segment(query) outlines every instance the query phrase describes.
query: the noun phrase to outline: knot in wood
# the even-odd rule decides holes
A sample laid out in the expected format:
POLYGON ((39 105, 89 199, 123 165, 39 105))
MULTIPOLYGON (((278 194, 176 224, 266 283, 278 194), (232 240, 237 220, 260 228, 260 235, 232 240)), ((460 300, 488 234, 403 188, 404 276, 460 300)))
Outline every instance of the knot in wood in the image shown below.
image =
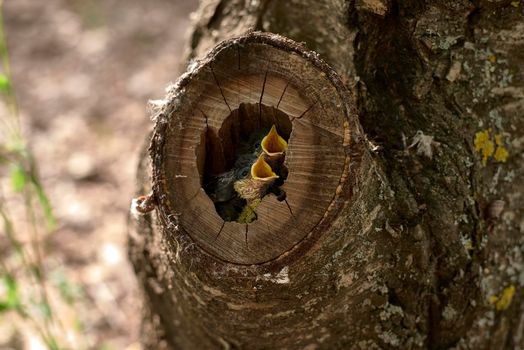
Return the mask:
POLYGON ((358 123, 351 96, 335 72, 314 53, 293 41, 274 34, 256 32, 218 44, 205 58, 193 65, 168 93, 167 101, 157 121, 150 150, 153 162, 153 188, 158 199, 160 217, 168 219, 172 213, 177 213, 178 231, 171 234, 186 234, 205 252, 220 260, 238 264, 261 264, 269 262, 296 248, 311 237, 317 237, 333 221, 344 202, 354 133, 358 123), (242 183, 232 186, 239 179, 250 180, 250 175, 258 181, 257 169, 265 175, 266 187, 256 187, 255 198, 244 199, 237 191, 242 183), (274 138, 270 151, 253 148, 244 165, 245 145, 251 147, 250 140, 260 140, 271 131, 274 138), (247 170, 260 156, 265 157, 251 172, 241 170, 243 165, 247 170), (224 183, 223 191, 218 194, 216 178, 224 183), (243 217, 246 206, 251 206, 251 216, 243 217), (236 205, 223 205, 234 198, 236 205))

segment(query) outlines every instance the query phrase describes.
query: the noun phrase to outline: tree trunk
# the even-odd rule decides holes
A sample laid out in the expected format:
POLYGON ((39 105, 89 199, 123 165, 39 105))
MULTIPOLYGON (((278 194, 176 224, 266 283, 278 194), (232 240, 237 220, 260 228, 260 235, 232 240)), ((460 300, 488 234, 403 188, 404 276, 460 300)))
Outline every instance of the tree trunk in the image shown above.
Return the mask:
POLYGON ((524 152, 524 4, 518 1, 444 1, 344 0, 261 1, 217 0, 201 2, 190 44, 189 73, 173 86, 155 111, 156 123, 149 154, 144 150, 139 168, 137 195, 152 194, 147 200, 156 210, 130 218, 130 256, 144 291, 145 310, 143 333, 144 348, 193 349, 342 349, 403 348, 524 349, 523 257, 524 245, 524 152), (261 115, 272 115, 280 131, 288 119, 292 126, 285 155, 289 173, 282 187, 287 194, 286 205, 270 194, 262 199, 255 222, 221 221, 202 185, 210 169, 224 169, 228 152, 234 148, 220 130, 234 111, 236 120, 258 120, 249 130, 272 124, 261 115), (250 29, 281 34, 315 50, 329 66, 299 45, 277 36, 253 33, 207 52, 221 41, 244 35, 250 29))

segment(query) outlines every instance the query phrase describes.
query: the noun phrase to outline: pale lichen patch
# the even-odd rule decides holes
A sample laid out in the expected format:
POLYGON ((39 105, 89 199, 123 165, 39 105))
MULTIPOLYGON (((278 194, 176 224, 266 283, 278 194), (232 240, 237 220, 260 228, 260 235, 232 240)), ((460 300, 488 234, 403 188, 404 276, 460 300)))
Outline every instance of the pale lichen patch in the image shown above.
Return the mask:
POLYGON ((449 304, 447 305, 446 305, 442 312, 442 316, 445 320, 450 321, 454 319, 457 315, 458 314, 456 310, 449 304))
POLYGON ((370 214, 368 219, 366 223, 364 223, 363 234, 364 234, 370 231, 373 226, 373 223, 378 216, 379 213, 381 209, 381 205, 377 205, 372 211, 370 214))
POLYGON ((290 267, 286 266, 280 270, 275 276, 270 273, 263 274, 260 278, 260 279, 268 281, 279 284, 286 284, 290 283, 289 272, 289 268, 290 267))
POLYGON ((295 313, 295 310, 286 310, 288 311, 284 311, 273 314, 268 314, 263 317, 272 318, 282 318, 289 317, 295 313))
POLYGON ((390 345, 394 347, 398 347, 400 344, 401 343, 399 337, 390 330, 388 331, 383 332, 380 334, 378 334, 378 337, 385 343, 390 345))
POLYGON ((404 313, 401 307, 389 303, 385 303, 387 304, 383 307, 383 309, 380 313, 380 318, 382 321, 386 321, 392 317, 396 315, 401 316, 399 317, 404 317, 404 313))
POLYGON ((380 348, 376 343, 371 340, 364 340, 359 342, 358 342, 357 346, 358 345, 360 349, 367 349, 365 350, 372 349, 380 349, 380 348))
POLYGON ((346 272, 341 274, 339 279, 337 283, 337 287, 339 288, 344 287, 350 287, 352 284, 355 278, 354 273, 350 272, 346 272))

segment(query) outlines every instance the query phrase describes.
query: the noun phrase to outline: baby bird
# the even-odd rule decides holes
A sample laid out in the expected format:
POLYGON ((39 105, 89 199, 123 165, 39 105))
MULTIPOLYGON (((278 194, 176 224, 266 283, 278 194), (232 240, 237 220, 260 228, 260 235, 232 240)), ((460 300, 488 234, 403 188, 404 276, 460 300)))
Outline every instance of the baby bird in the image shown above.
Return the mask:
POLYGON ((262 152, 254 164, 251 166, 250 177, 239 180, 234 183, 234 188, 241 198, 246 199, 249 203, 255 200, 260 199, 265 196, 270 188, 280 176, 278 175, 283 167, 284 155, 287 148, 287 143, 277 132, 275 125, 269 131, 263 138, 260 144, 262 152))
POLYGON ((233 185, 236 181, 247 176, 249 173, 249 167, 246 167, 242 169, 233 169, 231 170, 212 177, 207 181, 206 186, 206 191, 214 203, 221 202, 226 202, 233 198, 236 194, 233 185))
POLYGON ((264 152, 266 160, 275 173, 279 174, 282 179, 287 178, 287 170, 284 166, 285 154, 288 145, 285 139, 280 136, 277 131, 275 125, 273 125, 268 134, 262 139, 261 146, 263 152, 264 152))
POLYGON ((250 178, 238 180, 234 183, 234 188, 241 198, 245 199, 249 202, 263 197, 269 188, 279 176, 274 172, 270 166, 265 160, 262 154, 251 167, 250 178))
POLYGON ((252 133, 247 140, 241 141, 237 149, 235 162, 231 170, 212 177, 206 181, 206 191, 215 204, 218 213, 225 221, 235 221, 243 223, 249 223, 256 219, 256 208, 266 194, 275 193, 278 197, 283 191, 278 188, 287 176, 286 168, 283 164, 287 147, 287 143, 278 133, 274 124, 269 131, 263 129, 252 133))
POLYGON ((221 202, 227 202, 234 198, 237 194, 234 189, 234 183, 239 180, 244 179, 249 177, 251 167, 257 160, 262 152, 261 142, 266 132, 264 131, 259 131, 254 133, 246 140, 240 142, 236 155, 236 159, 232 169, 218 175, 213 176, 207 180, 205 187, 206 191, 214 203, 221 202))

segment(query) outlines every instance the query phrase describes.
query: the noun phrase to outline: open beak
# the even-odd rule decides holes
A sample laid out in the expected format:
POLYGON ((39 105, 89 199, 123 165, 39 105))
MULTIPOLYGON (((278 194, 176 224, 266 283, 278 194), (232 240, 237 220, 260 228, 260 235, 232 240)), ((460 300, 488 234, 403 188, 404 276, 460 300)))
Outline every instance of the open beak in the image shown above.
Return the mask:
POLYGON ((257 160, 251 167, 251 175, 252 179, 256 180, 267 181, 272 181, 279 177, 272 169, 270 165, 266 162, 262 154, 257 160))
POLYGON ((284 154, 287 148, 287 143, 278 133, 274 124, 271 129, 267 135, 262 139, 261 145, 262 149, 268 156, 272 156, 284 154))
POLYGON ((234 183, 234 189, 240 196, 240 197, 250 201, 257 199, 261 199, 266 193, 268 189, 279 176, 272 170, 270 166, 265 160, 262 154, 251 167, 251 178, 243 179, 239 180, 234 183))

